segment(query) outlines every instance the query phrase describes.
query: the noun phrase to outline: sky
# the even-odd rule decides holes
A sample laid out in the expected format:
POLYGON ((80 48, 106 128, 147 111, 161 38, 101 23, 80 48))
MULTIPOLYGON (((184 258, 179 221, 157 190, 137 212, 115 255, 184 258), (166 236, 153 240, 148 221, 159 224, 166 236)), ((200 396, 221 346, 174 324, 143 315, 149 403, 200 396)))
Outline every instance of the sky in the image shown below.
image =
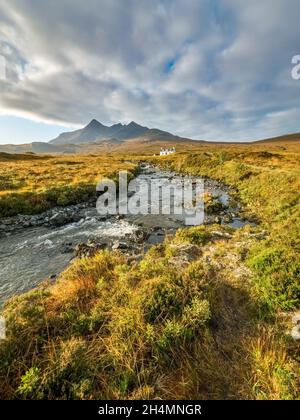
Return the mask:
POLYGON ((196 139, 231 141, 255 140, 300 131, 300 81, 292 78, 292 56, 300 54, 300 0, 290 0, 130 0, 1 0, 0 9, 0 144, 50 140, 63 131, 68 131, 85 125, 94 118, 108 125, 118 122, 127 123, 133 120, 140 124, 169 131, 175 134, 196 139))

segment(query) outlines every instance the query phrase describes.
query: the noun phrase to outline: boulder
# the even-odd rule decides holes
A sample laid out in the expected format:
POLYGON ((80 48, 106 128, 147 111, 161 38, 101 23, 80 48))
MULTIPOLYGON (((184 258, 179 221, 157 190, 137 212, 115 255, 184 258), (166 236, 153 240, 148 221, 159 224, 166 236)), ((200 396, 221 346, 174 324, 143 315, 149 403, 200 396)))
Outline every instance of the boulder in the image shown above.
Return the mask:
POLYGON ((64 225, 68 223, 69 221, 69 219, 66 214, 62 213, 56 213, 50 218, 49 223, 52 226, 56 227, 64 225))
POLYGON ((89 240, 87 243, 83 243, 76 245, 74 249, 77 257, 91 257, 101 250, 106 248, 108 244, 104 243, 101 243, 93 240, 89 240))
POLYGON ((125 242, 116 241, 113 245, 112 248, 112 250, 127 250, 129 247, 129 245, 125 242))
POLYGON ((201 249, 197 246, 192 244, 171 244, 170 247, 173 251, 174 256, 170 258, 170 260, 175 266, 179 267, 183 267, 188 265, 193 261, 198 259, 202 253, 201 249))

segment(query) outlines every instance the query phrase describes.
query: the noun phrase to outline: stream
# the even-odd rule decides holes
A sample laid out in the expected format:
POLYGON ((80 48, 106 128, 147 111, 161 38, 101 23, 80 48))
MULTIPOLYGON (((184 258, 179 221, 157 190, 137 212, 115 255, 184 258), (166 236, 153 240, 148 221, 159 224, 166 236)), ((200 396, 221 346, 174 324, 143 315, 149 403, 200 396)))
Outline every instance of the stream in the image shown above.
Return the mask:
MULTIPOLYGON (((7 233, 2 233, 0 239, 0 305, 13 296, 28 291, 36 286, 45 279, 49 278, 55 280, 58 274, 62 272, 76 255, 76 246, 92 241, 99 241, 114 249, 126 248, 126 244, 142 232, 143 237, 136 253, 140 253, 152 245, 163 241, 166 233, 173 233, 179 228, 184 227, 184 220, 182 216, 173 214, 141 215, 127 215, 121 218, 117 216, 104 217, 99 216, 94 205, 89 207, 78 206, 78 212, 76 220, 59 226, 50 226, 46 223, 38 226, 30 226, 33 224, 27 222, 27 227, 22 227, 7 233)), ((212 180, 205 180, 205 188, 216 200, 222 204, 222 211, 206 217, 205 223, 215 223, 226 224, 236 228, 253 223, 240 217, 241 205, 232 199, 228 188, 212 180)), ((144 181, 169 180, 178 185, 182 183, 182 176, 178 174, 164 171, 144 165, 141 174, 136 177, 137 184, 144 181)))

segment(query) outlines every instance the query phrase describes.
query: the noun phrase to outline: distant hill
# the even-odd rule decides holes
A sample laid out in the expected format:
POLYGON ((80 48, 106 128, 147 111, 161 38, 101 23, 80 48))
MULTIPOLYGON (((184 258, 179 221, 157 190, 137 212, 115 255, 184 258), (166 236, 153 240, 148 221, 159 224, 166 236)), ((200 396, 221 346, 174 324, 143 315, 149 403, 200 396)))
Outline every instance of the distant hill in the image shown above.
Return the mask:
POLYGON ((283 142, 281 143, 288 142, 293 142, 300 141, 300 133, 295 133, 293 134, 289 134, 276 137, 272 138, 264 139, 254 142, 256 143, 260 143, 275 142, 283 142))
MULTIPOLYGON (((33 160, 39 160, 47 158, 47 156, 43 155, 44 156, 34 154, 34 153, 29 152, 25 154, 14 154, 10 153, 0 152, 0 162, 13 161, 17 161, 28 160, 32 161, 33 160)), ((51 157, 50 155, 49 158, 51 157)))
POLYGON ((18 145, 12 144, 0 145, 0 152, 13 153, 26 153, 30 152, 37 153, 76 153, 76 149, 75 145, 69 144, 71 145, 54 145, 44 142, 34 142, 18 145))

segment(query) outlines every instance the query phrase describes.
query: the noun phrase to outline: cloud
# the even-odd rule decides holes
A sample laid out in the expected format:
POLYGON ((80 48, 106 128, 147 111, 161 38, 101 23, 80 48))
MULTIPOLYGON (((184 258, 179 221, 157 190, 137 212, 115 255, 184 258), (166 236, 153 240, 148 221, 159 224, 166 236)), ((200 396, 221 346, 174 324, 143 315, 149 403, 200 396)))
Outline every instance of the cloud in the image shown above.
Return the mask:
POLYGON ((298 23, 300 4, 298 0, 254 0, 247 3, 234 0, 129 0, 52 0, 48 3, 37 0, 2 0, 0 12, 0 54, 7 59, 7 80, 0 80, 0 114, 25 116, 34 120, 72 125, 86 124, 92 117, 108 124, 118 121, 127 122, 133 120, 152 127, 157 127, 189 137, 219 140, 241 140, 261 138, 300 130, 300 105, 299 101, 300 83, 291 78, 291 57, 299 52, 300 27, 298 23))

